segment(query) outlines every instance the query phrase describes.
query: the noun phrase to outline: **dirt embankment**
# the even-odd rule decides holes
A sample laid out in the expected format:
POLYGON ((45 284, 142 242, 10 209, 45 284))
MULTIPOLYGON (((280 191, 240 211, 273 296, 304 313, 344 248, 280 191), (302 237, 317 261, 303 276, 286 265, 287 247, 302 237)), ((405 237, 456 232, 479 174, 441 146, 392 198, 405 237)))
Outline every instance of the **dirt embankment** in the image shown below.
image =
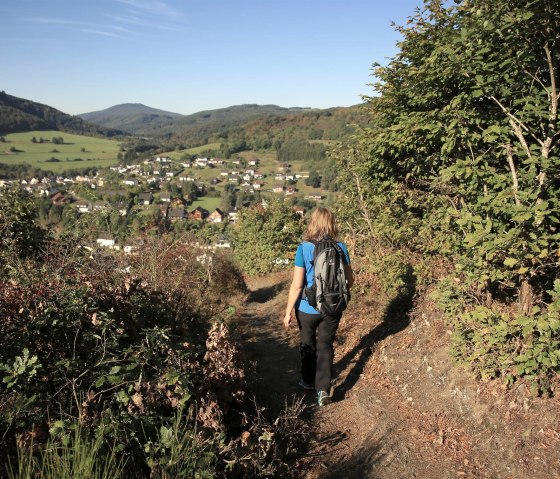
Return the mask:
POLYGON ((560 412, 558 399, 533 398, 521 386, 507 391, 499 382, 480 383, 472 379, 465 370, 452 364, 448 354, 449 332, 429 303, 416 304, 413 311, 411 298, 400 298, 390 303, 378 298, 354 300, 342 321, 335 347, 335 364, 334 403, 318 410, 313 393, 304 392, 297 387, 299 367, 297 325, 286 333, 281 324, 289 282, 289 272, 248 280, 251 295, 236 323, 237 332, 255 368, 258 395, 278 411, 288 397, 305 395, 314 434, 296 467, 306 479, 487 478, 505 479, 560 478, 560 412))

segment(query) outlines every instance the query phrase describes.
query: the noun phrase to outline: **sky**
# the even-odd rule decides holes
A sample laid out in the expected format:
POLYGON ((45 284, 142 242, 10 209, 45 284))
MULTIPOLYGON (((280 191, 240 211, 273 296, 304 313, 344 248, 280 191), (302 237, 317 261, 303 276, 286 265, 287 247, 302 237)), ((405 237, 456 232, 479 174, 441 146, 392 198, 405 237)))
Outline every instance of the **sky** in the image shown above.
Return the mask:
POLYGON ((403 25, 423 0, 8 0, 0 3, 0 89, 11 95, 43 103, 70 114, 77 114, 100 110, 122 103, 141 103, 151 107, 184 114, 242 104, 273 104, 285 107, 325 108, 358 104, 362 95, 372 95, 372 63, 384 63, 397 52, 396 43, 400 38, 392 23, 403 25))

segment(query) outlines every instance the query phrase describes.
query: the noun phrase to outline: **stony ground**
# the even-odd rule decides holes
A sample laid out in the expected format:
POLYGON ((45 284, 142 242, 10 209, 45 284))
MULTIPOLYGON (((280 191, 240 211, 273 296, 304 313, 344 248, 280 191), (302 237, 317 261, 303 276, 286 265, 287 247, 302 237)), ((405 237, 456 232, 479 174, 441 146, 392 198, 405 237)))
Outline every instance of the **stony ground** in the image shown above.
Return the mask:
POLYGON ((308 417, 313 431, 307 449, 295 466, 303 479, 489 478, 504 479, 560 478, 560 412, 558 398, 533 398, 522 385, 508 391, 499 383, 481 383, 472 379, 465 370, 452 364, 448 354, 448 331, 429 303, 417 305, 405 314, 380 300, 363 298, 353 300, 341 323, 335 348, 335 366, 334 403, 318 410, 313 393, 301 391, 297 385, 299 365, 297 325, 285 332, 281 324, 290 278, 287 272, 248 280, 250 294, 235 323, 235 328, 249 359, 255 366, 257 393, 276 414, 286 401, 304 395, 308 417))

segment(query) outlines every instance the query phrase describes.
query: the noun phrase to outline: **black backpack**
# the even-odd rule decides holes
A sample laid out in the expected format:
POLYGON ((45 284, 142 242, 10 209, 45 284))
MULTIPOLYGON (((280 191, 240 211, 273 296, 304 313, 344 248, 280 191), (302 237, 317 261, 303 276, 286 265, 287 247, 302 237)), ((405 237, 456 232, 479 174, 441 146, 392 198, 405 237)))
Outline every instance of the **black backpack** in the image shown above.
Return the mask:
POLYGON ((315 246, 313 255, 314 277, 312 286, 304 288, 303 295, 307 300, 310 305, 318 310, 323 314, 329 316, 339 316, 345 310, 350 299, 350 292, 347 285, 346 276, 344 268, 344 254, 338 243, 327 236, 318 241, 311 241, 315 246))

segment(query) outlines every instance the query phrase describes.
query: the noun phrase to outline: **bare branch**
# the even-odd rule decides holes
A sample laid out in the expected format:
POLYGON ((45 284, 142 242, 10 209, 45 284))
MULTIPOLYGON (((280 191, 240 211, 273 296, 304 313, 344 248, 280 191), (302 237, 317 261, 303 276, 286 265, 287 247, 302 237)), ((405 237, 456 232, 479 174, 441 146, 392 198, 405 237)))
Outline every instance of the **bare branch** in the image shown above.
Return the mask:
POLYGON ((376 238, 375 230, 374 230, 367 206, 364 199, 361 187, 360 179, 357 173, 353 173, 356 181, 356 185, 360 207, 363 213, 365 221, 368 225, 371 234, 373 238, 376 238))
POLYGON ((512 187, 513 192, 516 205, 520 205, 521 204, 518 196, 519 186, 517 174, 513 158, 512 147, 510 143, 505 145, 506 154, 511 173, 513 186, 512 187))
POLYGON ((506 115, 509 119, 510 124, 523 147, 528 157, 532 157, 526 141, 523 134, 522 129, 526 132, 538 143, 543 147, 543 141, 537 138, 526 125, 522 122, 514 115, 494 96, 489 96, 500 108, 506 115))

